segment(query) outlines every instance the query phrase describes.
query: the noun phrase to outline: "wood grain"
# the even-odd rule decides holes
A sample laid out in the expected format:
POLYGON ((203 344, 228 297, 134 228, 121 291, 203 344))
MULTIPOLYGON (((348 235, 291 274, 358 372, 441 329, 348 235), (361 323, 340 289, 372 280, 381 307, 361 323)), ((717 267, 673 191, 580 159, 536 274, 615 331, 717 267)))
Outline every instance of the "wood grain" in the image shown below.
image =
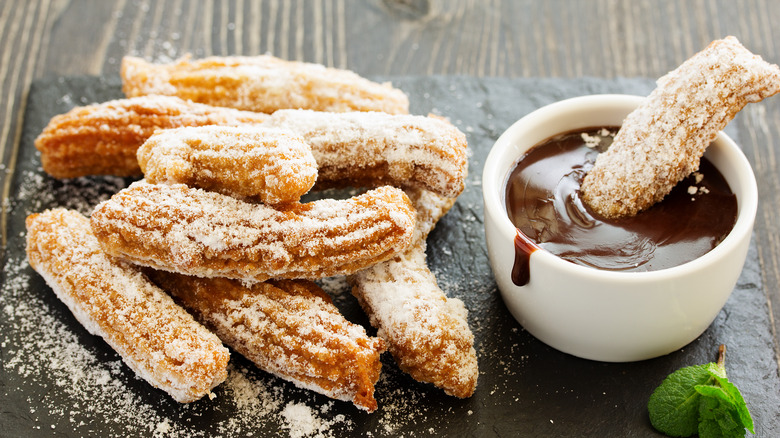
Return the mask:
MULTIPOLYGON (((362 75, 460 75, 520 77, 659 77, 714 39, 735 34, 748 48, 774 63, 780 62, 774 23, 780 22, 780 2, 769 0, 694 0, 682 2, 673 0, 514 1, 502 0, 374 0, 370 1, 330 0, 234 0, 230 1, 140 0, 95 1, 85 0, 1 0, 0 5, 0 152, 2 163, 3 216, 2 221, 3 245, 6 237, 5 215, 27 93, 31 82, 36 78, 83 74, 117 75, 122 55, 131 54, 163 62, 191 52, 194 56, 271 53, 286 59, 315 62, 334 67, 351 69, 362 75)), ((767 302, 774 321, 775 352, 780 351, 780 224, 776 217, 780 209, 780 170, 777 156, 780 150, 780 101, 772 99, 751 107, 737 120, 741 143, 758 177, 761 201, 755 230, 767 302)))

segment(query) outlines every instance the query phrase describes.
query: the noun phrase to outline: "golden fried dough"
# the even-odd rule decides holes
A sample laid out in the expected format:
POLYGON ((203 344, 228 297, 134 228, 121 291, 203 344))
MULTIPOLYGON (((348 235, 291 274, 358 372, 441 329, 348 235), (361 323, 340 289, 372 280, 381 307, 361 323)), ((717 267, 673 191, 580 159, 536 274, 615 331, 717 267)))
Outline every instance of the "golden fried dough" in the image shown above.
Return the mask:
POLYGON ((467 323, 467 311, 461 299, 447 298, 439 287, 432 272, 428 269, 425 258, 425 243, 421 242, 413 245, 402 254, 388 261, 359 272, 350 278, 353 285, 352 292, 368 315, 372 325, 378 329, 378 335, 388 343, 388 349, 401 369, 418 381, 432 383, 450 395, 464 398, 472 395, 476 387, 478 375, 478 368, 473 335, 467 323))
POLYGON ((639 107, 627 116, 609 149, 598 156, 594 166, 585 176, 581 189, 582 199, 598 213, 608 218, 632 216, 663 199, 679 181, 698 169, 701 156, 720 130, 748 103, 757 102, 780 91, 780 68, 766 62, 746 49, 733 36, 715 42, 657 81, 657 87, 639 107))
POLYGON ((382 339, 368 336, 363 328, 347 321, 333 304, 329 296, 313 282, 304 280, 290 280, 272 281, 246 286, 235 280, 217 278, 207 279, 160 271, 148 270, 148 274, 153 281, 172 295, 204 324, 212 329, 226 344, 252 361, 260 368, 296 385, 341 400, 350 401, 363 410, 374 411, 378 406, 373 394, 381 369, 380 355, 385 349, 382 339))
POLYGON ((451 198, 457 197, 463 191, 468 170, 466 137, 461 131, 444 119, 432 116, 394 115, 376 112, 329 113, 304 110, 282 110, 274 113, 264 125, 291 130, 302 137, 309 144, 319 167, 318 186, 369 186, 388 185, 423 188, 451 198))
POLYGON ((146 96, 127 99, 121 99, 87 106, 77 107, 66 113, 54 116, 35 141, 35 146, 40 152, 44 171, 57 178, 71 178, 89 175, 135 176, 142 174, 136 156, 137 149, 157 130, 185 126, 254 124, 262 122, 267 117, 256 113, 198 104, 167 96, 146 96))
POLYGON ((407 197, 399 188, 382 187, 346 200, 326 199, 303 204, 298 203, 275 207, 247 203, 228 196, 189 187, 181 184, 163 185, 139 181, 98 205, 92 214, 92 228, 106 253, 148 267, 202 277, 222 277, 261 282, 273 278, 301 278, 312 279, 341 274, 349 274, 391 257, 407 248, 414 231, 414 211, 407 197))
POLYGON ((361 271, 349 278, 353 287, 352 291, 381 337, 388 343, 388 349, 401 369, 418 381, 432 383, 450 395, 464 398, 472 395, 476 387, 478 376, 478 368, 473 335, 468 325, 466 308, 461 300, 447 297, 439 287, 435 277, 427 266, 425 254, 425 239, 440 218, 445 215, 455 201, 424 190, 407 191, 417 211, 414 242, 404 253, 384 262, 361 271))
POLYGON ((46 281, 61 301, 65 303, 80 323, 91 333, 102 337, 140 377, 182 403, 191 402, 209 394, 211 389, 226 379, 229 353, 217 337, 196 321, 161 290, 150 282, 136 267, 109 257, 103 253, 90 228, 89 219, 77 212, 63 209, 54 209, 27 217, 27 253, 30 264, 46 281))
POLYGON ((206 104, 267 113, 271 113, 279 109, 308 109, 339 112, 348 111, 379 111, 397 114, 408 114, 408 97, 401 91, 386 83, 381 84, 367 80, 350 71, 325 67, 321 65, 284 60, 268 55, 254 56, 210 57, 193 60, 186 57, 169 64, 152 64, 140 58, 127 56, 122 59, 121 74, 124 93, 129 97, 154 94, 171 95, 206 104))
POLYGON ((274 204, 294 202, 311 189, 317 178, 317 166, 309 146, 299 136, 283 130, 252 126, 233 127, 212 125, 199 127, 188 127, 158 131, 148 139, 138 151, 138 161, 147 181, 151 183, 180 183, 241 198, 255 199, 267 204, 274 204))

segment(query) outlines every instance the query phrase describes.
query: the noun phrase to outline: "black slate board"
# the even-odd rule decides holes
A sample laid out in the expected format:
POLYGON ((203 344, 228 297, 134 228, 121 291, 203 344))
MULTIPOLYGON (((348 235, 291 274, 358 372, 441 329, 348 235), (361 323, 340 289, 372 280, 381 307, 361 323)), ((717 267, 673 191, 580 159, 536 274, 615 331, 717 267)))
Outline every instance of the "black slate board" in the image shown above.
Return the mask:
MULTIPOLYGON (((384 358, 383 377, 377 385, 378 412, 367 414, 345 404, 300 389, 260 371, 234 352, 228 381, 215 390, 216 398, 182 406, 135 377, 102 340, 87 333, 24 259, 24 216, 49 207, 66 206, 88 213, 93 205, 131 182, 127 179, 96 177, 57 182, 42 173, 33 140, 52 116, 79 105, 122 97, 118 78, 77 77, 38 81, 30 89, 17 165, 14 170, 8 216, 8 241, 3 260, 0 329, 0 432, 1 436, 306 436, 453 436, 657 436, 646 415, 646 398, 667 374, 683 366, 714 361, 719 343, 728 344, 727 367, 730 378, 741 388, 756 423, 756 436, 780 436, 780 384, 755 246, 751 247, 745 269, 732 296, 711 327, 700 338, 679 351, 657 359, 616 365, 580 359, 558 352, 535 339, 513 320, 502 303, 487 261, 482 221, 481 174, 483 162, 492 144, 511 123, 536 108, 564 98, 597 93, 647 94, 655 84, 647 79, 511 79, 458 77, 386 77, 410 95, 412 113, 447 115, 468 137, 471 153, 467 189, 429 238, 428 262, 445 292, 466 302, 480 363, 479 385, 472 399, 450 398, 437 389, 411 380, 397 369, 388 354, 384 358)), ((330 279, 322 283, 334 296, 334 300, 350 320, 366 325, 366 320, 340 279, 330 279)))

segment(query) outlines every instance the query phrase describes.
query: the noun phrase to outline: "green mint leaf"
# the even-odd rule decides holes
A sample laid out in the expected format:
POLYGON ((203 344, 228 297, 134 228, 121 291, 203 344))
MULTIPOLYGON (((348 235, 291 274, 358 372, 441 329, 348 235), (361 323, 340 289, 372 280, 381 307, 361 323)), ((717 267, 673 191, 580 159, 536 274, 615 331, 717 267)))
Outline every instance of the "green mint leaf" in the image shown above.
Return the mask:
POLYGON ((720 438, 724 436, 720 427, 715 422, 709 421, 700 421, 698 432, 701 438, 720 438))
POLYGON ((676 371, 668 376, 653 393, 648 402, 648 411, 652 425, 659 431, 670 436, 681 437, 691 436, 698 433, 700 394, 695 390, 695 385, 705 385, 711 383, 713 379, 708 369, 710 364, 705 364, 686 367, 676 371))
POLYGON ((722 378, 716 377, 717 381, 726 394, 728 394, 732 400, 742 426, 752 433, 754 433, 754 424, 746 403, 739 389, 724 376, 722 378))
POLYGON ((754 424, 743 397, 737 387, 727 379, 725 365, 725 345, 721 345, 717 362, 683 368, 669 375, 653 393, 648 402, 648 411, 652 425, 661 432, 671 436, 685 437, 697 434, 702 438, 720 438, 744 437, 747 430, 754 434, 754 424))
MULTIPOLYGON (((745 437, 745 429, 733 404, 726 396, 726 400, 721 396, 712 397, 702 394, 700 401, 699 420, 698 432, 700 438, 737 437, 745 437)), ((718 390, 722 390, 717 387, 709 387, 718 390)))
POLYGON ((727 405, 729 411, 735 415, 736 420, 742 428, 747 428, 752 434, 754 431, 754 426, 753 421, 746 404, 738 388, 729 381, 725 375, 725 370, 720 367, 716 370, 708 369, 715 382, 711 385, 697 385, 695 388, 700 395, 710 397, 717 398, 727 405))
POLYGON ((694 388, 699 394, 708 397, 720 400, 722 402, 727 404, 734 405, 734 401, 732 397, 716 382, 718 381, 712 381, 713 384, 697 385, 694 388))

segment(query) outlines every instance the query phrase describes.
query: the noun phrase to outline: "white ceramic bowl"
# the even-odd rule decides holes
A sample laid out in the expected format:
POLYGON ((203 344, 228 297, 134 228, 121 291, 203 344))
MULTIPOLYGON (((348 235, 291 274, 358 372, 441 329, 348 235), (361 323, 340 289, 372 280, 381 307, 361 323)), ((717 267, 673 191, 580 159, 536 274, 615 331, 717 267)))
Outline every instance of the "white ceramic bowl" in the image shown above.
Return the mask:
POLYGON ((505 304, 521 325, 537 338, 558 350, 583 358, 613 362, 637 361, 668 354, 696 339, 712 322, 732 292, 745 261, 757 208, 757 189, 754 175, 749 163, 737 145, 722 132, 704 154, 721 172, 737 197, 738 207, 737 221, 732 231, 717 247, 697 259, 679 266, 651 272, 624 272, 606 271, 574 264, 541 249, 533 252, 529 261, 530 281, 522 288, 512 283, 511 272, 515 257, 514 240, 517 231, 506 213, 505 192, 508 175, 522 155, 530 148, 556 134, 577 129, 602 126, 619 126, 627 114, 639 105, 643 97, 623 95, 593 95, 561 101, 542 108, 524 117, 510 127, 497 141, 490 152, 483 169, 483 191, 486 234, 490 263, 505 304))

